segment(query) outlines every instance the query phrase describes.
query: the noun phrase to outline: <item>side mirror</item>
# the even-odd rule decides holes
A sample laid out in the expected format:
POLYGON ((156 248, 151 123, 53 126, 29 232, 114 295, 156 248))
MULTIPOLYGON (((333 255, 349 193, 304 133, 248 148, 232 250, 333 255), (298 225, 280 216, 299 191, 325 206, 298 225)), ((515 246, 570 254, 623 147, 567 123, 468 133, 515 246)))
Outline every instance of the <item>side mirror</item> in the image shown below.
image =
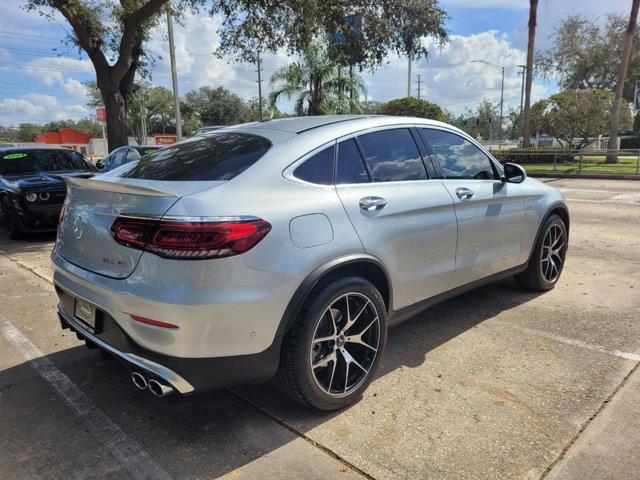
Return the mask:
POLYGON ((504 171, 504 181, 510 183, 522 183, 527 177, 525 169, 521 166, 517 164, 513 163, 507 163, 503 165, 504 171))

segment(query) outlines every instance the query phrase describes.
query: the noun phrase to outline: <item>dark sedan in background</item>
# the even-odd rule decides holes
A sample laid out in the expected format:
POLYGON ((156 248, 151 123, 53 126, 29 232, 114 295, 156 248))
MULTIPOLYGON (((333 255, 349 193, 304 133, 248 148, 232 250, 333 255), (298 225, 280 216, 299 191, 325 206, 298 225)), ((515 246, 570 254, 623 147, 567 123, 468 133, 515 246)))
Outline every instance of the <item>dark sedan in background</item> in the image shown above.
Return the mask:
POLYGON ((39 147, 10 147, 0 149, 0 210, 2 214, 2 220, 10 238, 18 240, 25 232, 46 231, 54 231, 57 226, 60 213, 66 194, 65 178, 70 177, 88 178, 96 174, 96 167, 84 159, 81 154, 70 149, 39 147))
POLYGON ((123 146, 114 150, 106 157, 96 163, 97 167, 106 171, 111 170, 127 163, 138 160, 143 156, 154 152, 163 147, 160 146, 123 146))

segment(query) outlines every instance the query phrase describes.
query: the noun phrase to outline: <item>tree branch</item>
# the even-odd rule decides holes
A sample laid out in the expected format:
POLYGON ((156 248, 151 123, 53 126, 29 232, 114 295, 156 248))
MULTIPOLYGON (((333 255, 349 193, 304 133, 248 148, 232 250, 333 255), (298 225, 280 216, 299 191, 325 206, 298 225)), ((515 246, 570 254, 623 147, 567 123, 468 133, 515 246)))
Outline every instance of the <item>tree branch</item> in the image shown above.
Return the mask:
POLYGON ((79 43, 80 47, 85 50, 92 62, 96 70, 106 70, 110 67, 107 60, 101 49, 95 45, 92 37, 90 33, 86 28, 81 19, 72 8, 68 0, 52 0, 52 6, 59 10, 72 27, 79 43))
POLYGON ((112 68, 113 75, 120 81, 130 68, 132 61, 132 54, 139 28, 142 23, 150 18, 160 10, 169 0, 150 0, 133 12, 125 16, 123 20, 123 34, 120 42, 118 59, 112 68))

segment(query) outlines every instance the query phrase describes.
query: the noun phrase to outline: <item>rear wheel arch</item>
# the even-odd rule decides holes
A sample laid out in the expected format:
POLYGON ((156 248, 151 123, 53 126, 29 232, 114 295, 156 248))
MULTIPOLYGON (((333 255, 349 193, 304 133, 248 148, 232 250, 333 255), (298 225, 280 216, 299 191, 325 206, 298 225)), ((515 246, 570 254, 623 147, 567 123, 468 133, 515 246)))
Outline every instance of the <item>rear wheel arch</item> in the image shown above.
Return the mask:
POLYGON ((306 299, 318 284, 328 279, 354 275, 363 277, 372 283, 379 291, 384 301, 388 314, 392 313, 392 286, 389 274, 380 260, 373 256, 365 254, 357 254, 332 260, 317 267, 306 277, 295 292, 286 309, 278 330, 278 335, 282 336, 286 334, 297 317, 306 299))

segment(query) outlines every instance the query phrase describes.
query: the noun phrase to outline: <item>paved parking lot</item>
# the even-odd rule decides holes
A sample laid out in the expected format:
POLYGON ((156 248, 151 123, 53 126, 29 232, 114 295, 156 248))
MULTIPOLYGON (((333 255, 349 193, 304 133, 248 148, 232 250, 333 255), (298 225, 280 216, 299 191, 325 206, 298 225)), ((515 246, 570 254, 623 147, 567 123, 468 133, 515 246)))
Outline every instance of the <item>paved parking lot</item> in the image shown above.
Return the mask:
POLYGON ((68 331, 61 331, 55 312, 56 298, 50 280, 49 253, 54 239, 48 235, 13 243, 0 234, 0 478, 251 478, 543 478, 639 478, 640 402, 640 182, 592 180, 545 179, 566 192, 572 215, 569 255, 562 279, 554 291, 541 295, 520 291, 511 280, 497 283, 443 303, 391 330, 382 369, 360 403, 340 413, 322 414, 293 405, 268 384, 183 398, 175 395, 161 400, 133 387, 124 369, 115 362, 102 362, 96 350, 88 350, 68 331))

